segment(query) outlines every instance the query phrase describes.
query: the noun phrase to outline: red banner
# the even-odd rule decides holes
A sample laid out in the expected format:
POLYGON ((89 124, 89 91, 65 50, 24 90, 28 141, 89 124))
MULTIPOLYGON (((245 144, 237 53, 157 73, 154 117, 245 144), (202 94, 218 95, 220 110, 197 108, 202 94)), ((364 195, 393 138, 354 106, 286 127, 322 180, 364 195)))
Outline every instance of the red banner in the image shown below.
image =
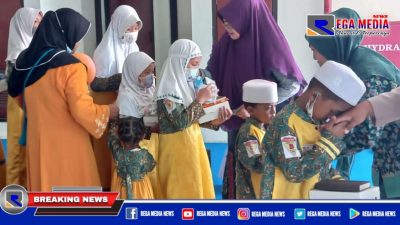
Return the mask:
POLYGON ((29 199, 28 206, 31 207, 111 207, 114 203, 118 195, 118 192, 29 192, 28 195, 29 199))
POLYGON ((385 37, 381 36, 371 36, 365 35, 363 40, 362 45, 372 49, 382 54, 383 55, 392 62, 399 68, 400 68, 400 21, 389 22, 390 28, 390 33, 389 35, 385 37))

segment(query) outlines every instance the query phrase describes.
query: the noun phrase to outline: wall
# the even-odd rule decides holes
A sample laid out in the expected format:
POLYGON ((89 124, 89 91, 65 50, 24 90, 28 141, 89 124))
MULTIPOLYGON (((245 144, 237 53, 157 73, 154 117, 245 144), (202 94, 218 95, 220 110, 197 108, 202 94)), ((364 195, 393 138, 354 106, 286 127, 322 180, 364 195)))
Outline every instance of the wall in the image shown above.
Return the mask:
POLYGON ((309 47, 307 42, 304 37, 306 29, 306 19, 307 14, 323 14, 324 10, 324 0, 299 0, 295 1, 291 0, 278 0, 278 23, 288 41, 293 54, 306 80, 310 80, 315 73, 319 66, 313 58, 312 53, 309 47))
POLYGON ((171 35, 170 16, 170 12, 169 7, 170 9, 169 1, 159 1, 153 1, 154 17, 154 34, 155 52, 156 70, 158 75, 161 70, 163 63, 168 56, 168 52, 171 42, 171 35))
POLYGON ((379 0, 350 0, 352 1, 346 0, 332 0, 332 11, 342 7, 346 7, 351 8, 355 10, 359 13, 360 17, 366 17, 368 18, 375 14, 386 14, 389 16, 389 20, 393 20, 400 21, 400 1, 396 0, 387 0, 383 1, 379 0))
POLYGON ((44 13, 50 10, 55 10, 66 7, 74 9, 80 13, 91 22, 91 27, 88 33, 85 37, 78 51, 84 52, 89 55, 92 56, 96 46, 96 36, 95 17, 95 13, 94 0, 66 0, 62 1, 56 0, 24 0, 24 6, 34 7, 41 9, 44 13))

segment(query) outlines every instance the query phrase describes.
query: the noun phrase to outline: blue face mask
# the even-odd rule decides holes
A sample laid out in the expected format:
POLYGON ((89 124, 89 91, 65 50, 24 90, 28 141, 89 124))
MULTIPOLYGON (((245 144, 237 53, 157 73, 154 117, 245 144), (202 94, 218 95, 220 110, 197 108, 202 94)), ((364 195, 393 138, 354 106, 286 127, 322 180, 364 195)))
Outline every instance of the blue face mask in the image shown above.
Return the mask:
POLYGON ((197 76, 198 76, 199 72, 199 68, 196 68, 192 69, 186 68, 186 74, 187 78, 192 78, 194 81, 197 76))
POLYGON ((72 50, 67 46, 69 45, 66 45, 66 51, 70 54, 72 54, 72 50))
POLYGON ((154 78, 153 74, 148 74, 145 78, 142 84, 142 87, 147 88, 149 88, 153 86, 154 78))
POLYGON ((196 76, 198 77, 194 78, 193 84, 196 92, 204 85, 203 80, 204 79, 200 76, 196 76))

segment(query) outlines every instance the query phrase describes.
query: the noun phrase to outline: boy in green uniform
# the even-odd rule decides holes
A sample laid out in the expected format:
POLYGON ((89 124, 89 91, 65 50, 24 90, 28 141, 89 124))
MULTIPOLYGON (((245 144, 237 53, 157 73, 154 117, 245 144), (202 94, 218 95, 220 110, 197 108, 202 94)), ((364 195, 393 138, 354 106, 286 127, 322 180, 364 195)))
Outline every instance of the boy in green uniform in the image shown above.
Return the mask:
MULTIPOLYGON (((261 143, 265 133, 264 125, 269 123, 275 115, 275 106, 278 101, 277 84, 266 80, 258 79, 251 80, 243 84, 243 98, 244 106, 250 115, 240 129, 237 136, 235 150, 235 156, 237 160, 236 169, 236 195, 237 199, 253 199, 260 198, 260 183, 263 164, 263 152, 261 149, 261 143)), ((267 165, 271 165, 270 169, 273 170, 272 164, 267 165)))
MULTIPOLYGON (((329 171, 331 163, 341 152, 343 145, 340 139, 332 135, 333 130, 332 126, 326 126, 322 129, 318 126, 330 118, 335 120, 335 116, 355 106, 361 98, 366 89, 365 85, 349 67, 333 61, 327 61, 322 66, 310 83, 307 90, 293 102, 286 106, 275 118, 269 127, 263 141, 263 148, 268 155, 265 159, 273 162, 275 168, 272 174, 267 167, 263 171, 264 175, 261 184, 261 199, 308 199, 310 191, 319 180, 331 178, 329 171)), ((344 123, 334 129, 346 126, 344 123)))

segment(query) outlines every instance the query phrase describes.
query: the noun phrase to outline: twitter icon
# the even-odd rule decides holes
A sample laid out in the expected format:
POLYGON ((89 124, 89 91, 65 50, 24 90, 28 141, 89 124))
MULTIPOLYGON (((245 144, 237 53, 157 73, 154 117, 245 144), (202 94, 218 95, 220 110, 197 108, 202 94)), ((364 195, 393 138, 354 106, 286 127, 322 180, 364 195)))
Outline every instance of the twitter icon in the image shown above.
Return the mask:
POLYGON ((306 218, 306 210, 303 208, 298 208, 294 209, 294 219, 297 220, 305 220, 306 218))

